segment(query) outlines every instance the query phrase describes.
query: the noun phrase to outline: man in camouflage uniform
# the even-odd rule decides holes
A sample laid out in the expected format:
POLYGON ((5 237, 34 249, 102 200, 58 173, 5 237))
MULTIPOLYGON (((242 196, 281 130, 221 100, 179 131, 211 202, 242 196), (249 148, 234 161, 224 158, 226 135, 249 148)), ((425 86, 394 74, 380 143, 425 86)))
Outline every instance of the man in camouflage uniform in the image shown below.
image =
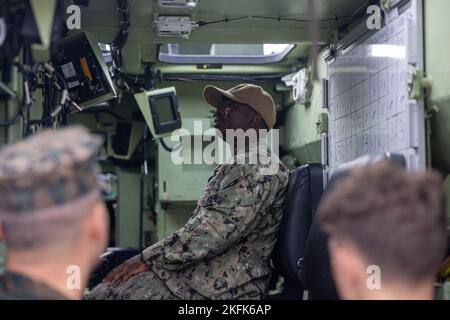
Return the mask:
POLYGON ((101 199, 100 189, 97 180, 97 168, 94 159, 98 148, 102 143, 101 138, 91 135, 84 128, 75 127, 61 130, 48 130, 1 150, 0 155, 0 238, 5 241, 7 251, 6 262, 6 271, 0 277, 0 299, 80 299, 91 271, 106 246, 108 227, 106 209, 101 199))
MULTIPOLYGON (((277 163, 279 169, 271 174, 263 173, 268 166, 264 154, 258 153, 258 162, 253 164, 239 162, 232 164, 224 164, 217 167, 209 179, 203 194, 189 220, 183 227, 171 235, 144 250, 141 255, 132 258, 109 273, 103 282, 92 291, 88 298, 93 299, 260 299, 266 297, 271 271, 269 262, 282 216, 282 211, 288 180, 288 171, 281 163, 277 163)), ((205 88, 204 97, 207 102, 216 108, 214 126, 229 143, 231 138, 227 130, 272 129, 276 119, 276 110, 272 97, 259 86, 243 84, 226 91, 210 86, 205 88)), ((238 151, 236 143, 234 150, 235 159, 249 159, 256 149, 248 144, 238 151)))

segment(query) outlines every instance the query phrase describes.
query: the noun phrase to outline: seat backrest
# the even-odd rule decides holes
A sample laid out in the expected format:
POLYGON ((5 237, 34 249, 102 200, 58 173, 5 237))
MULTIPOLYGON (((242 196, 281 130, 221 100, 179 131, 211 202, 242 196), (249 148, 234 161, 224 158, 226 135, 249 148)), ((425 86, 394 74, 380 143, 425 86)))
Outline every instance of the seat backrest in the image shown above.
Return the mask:
MULTIPOLYGON (((309 292, 309 298, 317 300, 335 300, 339 298, 332 275, 330 264, 330 259, 328 249, 328 235, 322 230, 315 217, 313 217, 311 226, 306 243, 305 250, 304 264, 302 270, 302 279, 304 279, 305 287, 309 292)), ((332 190, 337 183, 347 176, 351 169, 360 166, 374 164, 383 160, 388 160, 402 167, 406 167, 405 159, 402 155, 388 154, 380 154, 376 155, 363 157, 339 167, 330 178, 324 190, 324 195, 332 190)))
POLYGON ((291 283, 303 287, 303 282, 301 278, 301 269, 308 232, 310 228, 313 215, 318 205, 323 189, 323 173, 321 164, 309 164, 293 170, 290 174, 288 188, 284 206, 284 212, 272 258, 278 273, 291 283))

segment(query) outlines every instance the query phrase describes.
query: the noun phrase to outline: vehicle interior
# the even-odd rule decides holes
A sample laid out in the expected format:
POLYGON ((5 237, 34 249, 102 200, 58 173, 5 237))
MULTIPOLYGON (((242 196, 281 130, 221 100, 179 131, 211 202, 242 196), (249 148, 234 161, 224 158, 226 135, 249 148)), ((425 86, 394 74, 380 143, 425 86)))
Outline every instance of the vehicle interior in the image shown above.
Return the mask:
MULTIPOLYGON (((268 299, 339 299, 329 268, 325 234, 316 225, 314 215, 324 190, 334 187, 332 181, 357 161, 371 163, 386 159, 399 163, 407 170, 436 169, 446 178, 444 186, 450 200, 450 86, 450 66, 447 62, 450 0, 261 0, 255 1, 219 0, 8 0, 0 3, 0 142, 2 146, 16 142, 43 129, 79 124, 104 137, 104 145, 98 155, 105 190, 103 195, 111 220, 109 247, 90 284, 95 285, 115 266, 183 226, 192 212, 215 165, 190 163, 174 164, 170 156, 176 145, 170 134, 181 128, 192 133, 183 140, 204 133, 195 131, 194 126, 200 123, 204 130, 212 128, 213 109, 202 99, 203 87, 213 85, 226 90, 241 83, 257 84, 271 94, 276 104, 280 160, 291 170, 291 175, 283 220, 273 258, 274 272, 268 299)), ((436 299, 450 299, 450 277, 436 279, 436 299)), ((192 155, 202 154, 205 145, 192 147, 192 155)), ((5 251, 0 242, 0 270, 5 251)))

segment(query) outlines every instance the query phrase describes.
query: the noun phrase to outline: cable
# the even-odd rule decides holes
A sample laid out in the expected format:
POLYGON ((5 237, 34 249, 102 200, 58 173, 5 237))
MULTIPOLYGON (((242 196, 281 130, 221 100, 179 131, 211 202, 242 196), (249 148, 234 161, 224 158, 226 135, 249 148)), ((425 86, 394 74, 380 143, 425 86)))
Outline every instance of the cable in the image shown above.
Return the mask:
POLYGON ((229 23, 227 22, 234 21, 244 19, 252 18, 249 16, 243 16, 241 17, 233 18, 229 19, 228 17, 226 18, 214 21, 207 22, 203 21, 199 21, 198 23, 200 27, 201 26, 213 24, 224 22, 229 23))
POLYGON ((129 33, 129 28, 131 24, 130 16, 129 11, 129 5, 128 0, 117 0, 117 10, 120 16, 120 29, 116 36, 111 44, 111 53, 113 60, 113 65, 115 69, 120 69, 122 62, 122 57, 121 50, 125 45, 128 39, 129 33))
POLYGON ((312 70, 312 77, 313 81, 317 81, 318 79, 317 63, 318 55, 318 47, 317 43, 318 35, 318 20, 316 17, 316 5, 314 0, 309 0, 309 13, 312 18, 308 26, 309 40, 311 42, 310 49, 310 53, 309 55, 311 60, 312 70))
MULTIPOLYGON (((66 82, 62 75, 57 72, 51 65, 35 63, 30 66, 31 58, 29 50, 24 50, 24 64, 22 64, 17 62, 12 64, 17 67, 19 71, 23 76, 23 98, 21 102, 19 99, 18 94, 8 87, 7 85, 0 81, 0 88, 10 96, 16 99, 19 107, 17 114, 11 119, 6 121, 0 122, 0 127, 7 127, 19 121, 21 117, 25 119, 24 135, 28 135, 30 132, 30 126, 38 124, 42 124, 46 126, 50 125, 53 119, 62 111, 62 122, 66 122, 64 118, 67 111, 65 107, 67 101, 71 101, 68 95, 68 87, 66 82), (54 81, 54 84, 59 91, 50 92, 51 96, 50 98, 46 95, 44 103, 44 111, 41 119, 37 120, 30 119, 30 109, 31 105, 30 88, 30 75, 35 74, 43 71, 46 77, 46 89, 50 88, 50 81, 54 81), (56 108, 50 113, 50 107, 56 104, 56 108), (25 108, 28 116, 24 117, 25 108)), ((72 100, 72 104, 76 105, 72 100)))
POLYGON ((158 139, 160 140, 162 146, 166 151, 171 152, 173 151, 173 148, 171 148, 167 145, 163 139, 163 138, 158 139))
POLYGON ((59 80, 62 84, 64 88, 64 89, 68 90, 68 86, 67 83, 64 78, 58 71, 54 70, 53 73, 56 77, 58 81, 59 80))
MULTIPOLYGON (((252 16, 252 18, 263 19, 267 19, 281 21, 293 21, 300 22, 309 23, 313 20, 307 19, 285 18, 279 17, 265 16, 252 16)), ((318 19, 315 21, 320 22, 330 22, 337 21, 350 18, 349 16, 345 16, 339 17, 340 16, 335 16, 332 18, 326 18, 318 19)))
POLYGON ((133 75, 124 73, 119 71, 117 74, 119 79, 122 81, 125 87, 121 86, 117 81, 116 85, 120 88, 126 91, 130 91, 132 92, 145 90, 149 90, 155 86, 156 80, 156 73, 155 73, 152 65, 147 65, 143 75, 133 75))
MULTIPOLYGON (((219 23, 225 22, 226 23, 233 21, 246 19, 250 19, 254 18, 259 19, 276 20, 280 22, 283 21, 291 21, 307 23, 311 22, 311 20, 307 19, 285 18, 284 18, 280 16, 276 17, 270 16, 240 16, 242 17, 230 18, 226 18, 214 21, 207 22, 203 21, 199 21, 198 23, 200 27, 202 26, 219 23)), ((329 22, 338 21, 351 18, 349 17, 351 16, 335 16, 331 18, 324 18, 318 19, 315 21, 320 22, 329 22)))
POLYGON ((19 109, 17 113, 12 119, 1 122, 0 123, 0 127, 6 127, 10 126, 20 120, 20 119, 23 115, 23 104, 18 97, 17 93, 14 91, 1 81, 0 82, 0 88, 2 89, 9 94, 12 98, 16 99, 19 109))
POLYGON ((15 99, 16 97, 19 107, 19 109, 16 115, 11 119, 6 121, 0 122, 0 127, 7 127, 12 125, 19 121, 23 114, 23 111, 22 104, 16 95, 15 99))
POLYGON ((28 67, 24 67, 21 71, 23 78, 23 95, 25 111, 26 111, 24 118, 23 135, 25 137, 31 133, 29 123, 31 119, 31 104, 32 106, 29 83, 30 79, 30 64, 32 60, 31 53, 31 46, 27 45, 23 47, 23 54, 22 52, 23 60, 23 65, 28 67))
POLYGON ((136 84, 137 84, 142 81, 145 81, 145 76, 143 75, 132 75, 124 73, 120 72, 122 73, 119 73, 119 76, 123 79, 130 81, 136 84))
POLYGON ((127 0, 117 0, 117 10, 119 13, 121 18, 120 23, 120 30, 113 41, 111 45, 114 49, 119 50, 121 50, 125 44, 128 38, 129 33, 130 21, 129 9, 129 5, 127 0))
POLYGON ((44 97, 43 106, 43 111, 41 119, 43 124, 45 127, 49 127, 51 124, 51 115, 50 117, 52 107, 56 104, 55 101, 55 97, 57 93, 57 92, 54 88, 53 84, 53 80, 51 77, 44 75, 44 86, 43 93, 44 97))
POLYGON ((58 89, 62 90, 61 98, 60 99, 59 103, 54 110, 50 114, 52 118, 56 117, 57 115, 61 113, 61 120, 64 125, 67 121, 66 117, 67 115, 67 111, 66 102, 69 101, 74 105, 77 106, 74 102, 70 100, 68 92, 69 92, 67 83, 62 75, 57 71, 53 69, 52 73, 56 78, 56 83, 55 83, 58 89), (61 85, 57 82, 61 82, 61 85), (62 84, 63 90, 61 87, 62 84))

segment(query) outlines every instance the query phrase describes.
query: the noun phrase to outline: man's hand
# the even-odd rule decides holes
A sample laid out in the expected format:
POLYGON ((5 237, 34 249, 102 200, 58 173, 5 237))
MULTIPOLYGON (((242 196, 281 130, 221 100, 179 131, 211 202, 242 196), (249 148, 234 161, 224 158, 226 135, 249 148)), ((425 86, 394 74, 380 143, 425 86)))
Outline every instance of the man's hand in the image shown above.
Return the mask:
POLYGON ((115 268, 108 273, 102 282, 110 282, 115 284, 119 284, 126 281, 130 278, 135 275, 143 272, 148 271, 147 265, 143 263, 140 258, 140 255, 136 255, 115 268))

